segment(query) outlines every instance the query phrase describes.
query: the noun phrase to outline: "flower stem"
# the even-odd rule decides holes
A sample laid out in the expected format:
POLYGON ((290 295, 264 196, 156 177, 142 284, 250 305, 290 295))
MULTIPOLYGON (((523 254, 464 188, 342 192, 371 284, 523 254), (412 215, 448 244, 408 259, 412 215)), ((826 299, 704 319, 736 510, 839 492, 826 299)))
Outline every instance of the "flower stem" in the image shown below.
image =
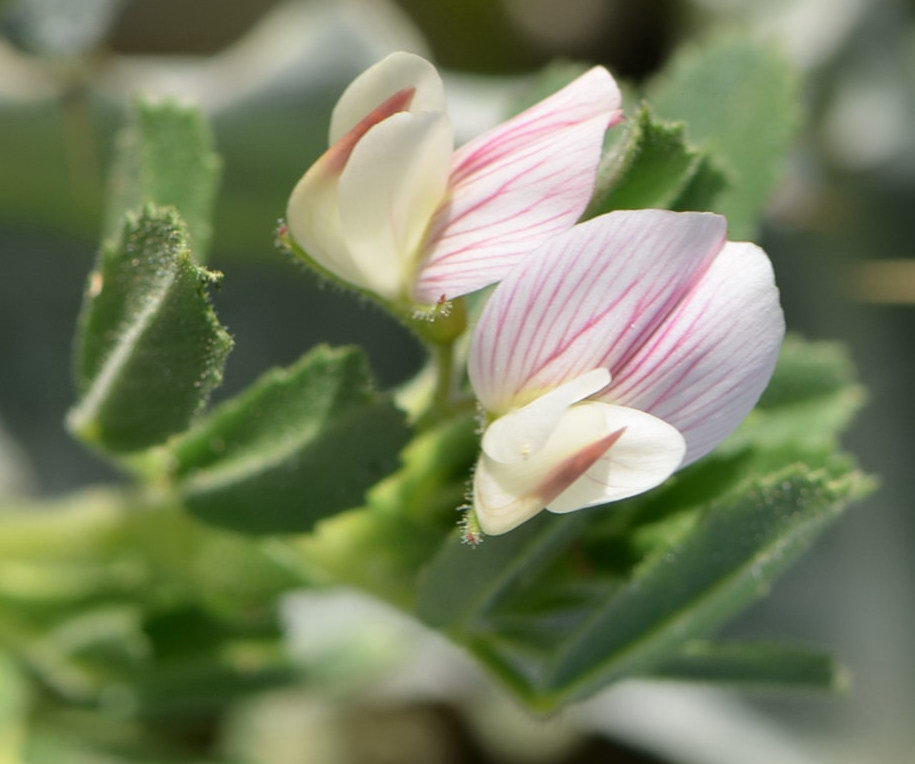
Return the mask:
POLYGON ((452 395, 452 387, 454 375, 454 342, 450 342, 433 346, 433 350, 436 366, 436 384, 432 401, 432 408, 442 411, 448 410, 452 395))

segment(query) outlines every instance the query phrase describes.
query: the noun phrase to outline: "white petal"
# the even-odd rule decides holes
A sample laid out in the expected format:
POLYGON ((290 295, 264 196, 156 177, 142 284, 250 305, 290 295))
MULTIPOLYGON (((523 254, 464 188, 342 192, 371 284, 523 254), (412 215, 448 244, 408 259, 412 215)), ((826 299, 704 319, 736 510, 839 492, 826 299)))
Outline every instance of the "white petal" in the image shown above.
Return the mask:
MULTIPOLYGON (((539 450, 524 453, 523 458, 503 461, 491 457, 486 449, 481 453, 474 476, 474 511, 485 534, 495 535, 507 532, 541 511, 584 472, 616 441, 620 434, 606 431, 605 420, 602 416, 578 417, 573 414, 575 406, 565 409, 539 450)), ((506 453, 519 440, 507 431, 510 427, 505 427, 490 436, 499 419, 483 434, 493 452, 506 453), (498 443, 502 438, 509 442, 498 443)))
POLYGON ((370 288, 361 271, 352 258, 344 238, 339 207, 339 178, 347 166, 355 148, 371 131, 385 121, 403 112, 413 97, 412 91, 400 91, 380 104, 326 151, 305 174, 294 189, 287 206, 287 219, 292 237, 316 262, 345 281, 364 288, 370 288))
POLYGON ((728 243, 705 274, 658 330, 626 364, 614 369, 614 384, 602 398, 650 412, 677 427, 687 439, 688 449, 685 463, 693 462, 710 451, 736 428, 754 406, 772 375, 784 334, 784 320, 770 262, 762 249, 750 243, 728 243))
POLYGON ((573 407, 569 412, 570 426, 576 426, 576 420, 605 417, 605 429, 612 432, 623 429, 622 436, 583 475, 549 504, 548 511, 562 513, 619 500, 643 493, 657 486, 673 474, 680 466, 686 450, 684 438, 674 427, 662 420, 636 409, 589 401, 573 407))
POLYGON ((338 194, 339 176, 328 172, 319 159, 305 174, 296 185, 290 197, 287 208, 287 221, 292 237, 307 254, 321 266, 345 281, 355 284, 361 276, 350 258, 342 233, 338 205, 338 194))
POLYGON ((482 440, 483 451, 492 459, 505 463, 515 463, 525 460, 532 454, 540 450, 566 411, 570 406, 599 391, 610 383, 610 374, 604 369, 596 369, 537 398, 530 403, 495 420, 487 429, 482 440))
POLYGON ((426 60, 413 54, 402 52, 394 52, 365 71, 348 86, 336 104, 331 119, 329 144, 335 144, 367 115, 396 93, 407 88, 416 88, 408 111, 415 112, 428 111, 445 112, 445 102, 442 81, 436 69, 426 60))
POLYGON ((653 333, 702 275, 725 243, 725 219, 708 213, 675 213, 661 210, 619 211, 582 223, 548 241, 507 276, 490 297, 476 328, 469 363, 470 380, 481 402, 489 411, 504 412, 543 389, 551 389, 598 367, 608 368, 613 376, 653 333))
POLYGON ((340 179, 339 190, 340 225, 353 267, 359 274, 354 282, 390 300, 403 298, 413 278, 417 250, 425 235, 431 216, 445 193, 453 139, 450 123, 442 114, 431 112, 413 114, 397 113, 371 128, 354 148, 340 179))
POLYGON ((544 502, 536 493, 517 495, 501 485, 497 476, 500 465, 489 461, 484 455, 479 459, 474 475, 474 499, 473 510, 483 532, 488 535, 500 535, 509 531, 535 516, 544 509, 544 502), (492 467, 496 467, 496 474, 493 474, 492 467))
POLYGON ((423 264, 415 295, 420 302, 433 303, 442 297, 453 298, 496 282, 546 238, 575 224, 592 196, 605 130, 621 118, 619 89, 607 71, 596 67, 546 100, 468 143, 456 153, 450 183, 450 202, 440 210, 433 224, 427 258, 423 264))
MULTIPOLYGON (((587 401, 571 405, 563 412, 540 448, 526 453, 523 459, 500 460, 492 457, 488 448, 481 454, 474 477, 474 510, 484 532, 491 535, 507 532, 545 508, 555 512, 567 512, 628 497, 655 487, 672 474, 679 465, 685 450, 683 438, 673 427, 647 414, 600 402, 587 401)), ((510 425, 489 440, 507 440, 510 444, 499 443, 495 451, 509 451, 509 445, 518 440, 506 432, 510 425)), ((501 420, 497 420, 484 435, 485 440, 501 420)))

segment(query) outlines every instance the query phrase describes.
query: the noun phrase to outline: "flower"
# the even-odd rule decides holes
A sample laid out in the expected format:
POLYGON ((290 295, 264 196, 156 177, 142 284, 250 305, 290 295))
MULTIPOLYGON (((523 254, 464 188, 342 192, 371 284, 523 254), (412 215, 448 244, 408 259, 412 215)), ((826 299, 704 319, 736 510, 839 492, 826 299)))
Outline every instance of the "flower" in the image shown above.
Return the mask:
POLYGON ((772 374, 785 329, 771 265, 764 251, 752 244, 726 241, 726 219, 714 214, 642 210, 614 212, 581 224, 547 241, 501 282, 488 301, 473 335, 468 371, 474 391, 490 417, 474 477, 473 509, 484 533, 503 534, 545 509, 562 513, 619 500, 654 488, 678 469, 706 455, 738 426, 755 404, 772 374))
POLYGON ((298 182, 289 199, 287 217, 291 237, 320 266, 341 279, 393 303, 433 305, 495 283, 544 239, 575 224, 592 195, 605 129, 622 119, 619 90, 606 69, 595 67, 552 96, 454 151, 452 127, 446 115, 442 81, 431 63, 411 54, 393 53, 363 73, 343 93, 332 114, 329 148, 298 182))

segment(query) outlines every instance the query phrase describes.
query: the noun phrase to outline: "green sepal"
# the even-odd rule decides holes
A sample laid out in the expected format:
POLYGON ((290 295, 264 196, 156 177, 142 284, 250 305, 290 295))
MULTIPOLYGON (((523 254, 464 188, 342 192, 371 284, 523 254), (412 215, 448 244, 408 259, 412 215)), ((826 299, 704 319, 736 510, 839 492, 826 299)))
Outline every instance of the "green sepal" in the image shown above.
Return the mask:
POLYGON ((627 126, 625 137, 604 155, 598 174, 594 197, 585 217, 593 217, 613 210, 654 208, 710 210, 716 196, 728 183, 711 156, 687 142, 684 124, 656 119, 647 105, 643 105, 627 126))

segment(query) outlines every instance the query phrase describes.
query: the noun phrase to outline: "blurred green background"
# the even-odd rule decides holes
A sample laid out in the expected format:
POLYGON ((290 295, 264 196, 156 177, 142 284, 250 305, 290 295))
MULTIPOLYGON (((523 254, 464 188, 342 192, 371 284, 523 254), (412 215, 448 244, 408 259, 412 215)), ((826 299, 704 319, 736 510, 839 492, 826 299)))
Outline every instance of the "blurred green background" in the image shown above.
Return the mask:
POLYGON ((915 530, 912 429, 915 422, 915 223, 915 3, 904 0, 449 0, 0 0, 0 364, 0 492, 52 496, 119 477, 66 435, 61 422, 71 402, 70 340, 100 227, 106 162, 132 92, 151 92, 199 102, 212 121, 224 165, 210 265, 227 274, 214 303, 237 340, 218 399, 238 391, 268 366, 289 363, 317 341, 364 344, 383 383, 400 383, 419 367, 422 352, 409 336, 379 311, 326 287, 275 249, 272 236, 292 185, 324 147, 329 108, 352 76, 391 49, 408 49, 429 56, 444 69, 456 125, 464 138, 492 123, 538 70, 556 57, 606 64, 619 79, 644 84, 681 45, 695 45, 728 30, 779 46, 803 73, 806 120, 759 237, 775 264, 790 328, 811 338, 847 341, 871 399, 849 434, 846 444, 883 488, 844 519, 762 604, 731 627, 732 633, 783 634, 831 645, 854 674, 854 690, 845 698, 736 695, 672 686, 624 685, 548 724, 533 725, 467 676, 460 657, 362 601, 330 608, 326 623, 343 629, 377 631, 384 639, 420 646, 399 657, 400 694, 360 697, 358 706, 268 698, 237 725, 260 724, 251 740, 276 740, 276 752, 260 760, 284 763, 526 761, 816 762, 900 764, 915 761, 915 530), (302 735, 346 739, 350 728, 377 731, 378 745, 296 746, 302 735), (594 741, 606 735, 620 742, 611 749, 594 741))

